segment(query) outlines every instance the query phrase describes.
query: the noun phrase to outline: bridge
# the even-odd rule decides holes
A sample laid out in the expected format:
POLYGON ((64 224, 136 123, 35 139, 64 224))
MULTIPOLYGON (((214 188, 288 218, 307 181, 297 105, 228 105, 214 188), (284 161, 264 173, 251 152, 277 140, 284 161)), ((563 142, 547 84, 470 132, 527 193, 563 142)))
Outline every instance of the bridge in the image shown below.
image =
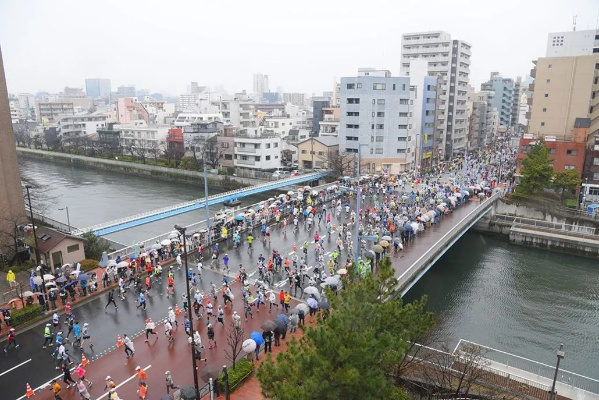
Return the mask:
POLYGON ((433 266, 436 261, 480 219, 491 210, 495 202, 503 196, 498 192, 479 204, 476 200, 471 200, 455 209, 451 214, 444 216, 440 224, 435 224, 409 244, 405 245, 399 260, 393 257, 393 265, 398 276, 398 288, 404 296, 414 284, 433 266))
POLYGON ((162 219, 193 211, 204 207, 214 205, 271 190, 275 190, 299 184, 317 180, 329 175, 331 172, 319 172, 278 180, 240 189, 230 191, 191 201, 177 204, 111 221, 84 228, 72 230, 71 234, 78 236, 86 232, 92 232, 97 235, 101 236, 153 222, 162 219))

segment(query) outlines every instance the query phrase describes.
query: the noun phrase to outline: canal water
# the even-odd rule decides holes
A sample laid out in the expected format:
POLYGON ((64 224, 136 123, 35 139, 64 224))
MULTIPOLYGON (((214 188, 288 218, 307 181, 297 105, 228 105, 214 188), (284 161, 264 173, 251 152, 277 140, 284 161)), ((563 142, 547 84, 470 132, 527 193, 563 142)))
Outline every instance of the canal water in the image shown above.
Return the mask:
MULTIPOLYGON (((452 349, 461 338, 552 365, 556 361, 555 352, 560 343, 564 343, 566 352, 562 365, 565 369, 599 379, 599 354, 596 350, 599 330, 599 269, 596 261, 582 258, 511 245, 505 239, 468 232, 461 240, 456 243, 406 295, 408 302, 425 294, 429 297, 429 307, 439 317, 438 331, 452 349)), ((48 193, 55 198, 45 212, 48 217, 66 222, 66 212, 57 209, 68 205, 72 227, 84 227, 181 202, 203 197, 203 188, 188 184, 113 173, 95 169, 22 158, 20 162, 21 173, 44 184, 48 193)), ((196 211, 110 235, 111 239, 129 245, 171 230, 175 223, 188 224, 205 219, 205 210, 196 211)), ((271 196, 265 194, 242 199, 245 206, 271 196)), ((218 189, 210 188, 210 194, 218 193, 218 189)))
MULTIPOLYGON (((51 198, 45 202, 44 216, 67 223, 66 210, 58 209, 68 207, 71 227, 84 228, 97 224, 204 197, 204 185, 154 179, 150 177, 141 177, 106 171, 83 166, 74 166, 20 156, 19 163, 22 176, 31 178, 42 185, 40 199, 51 198)), ((173 230, 174 224, 189 225, 206 219, 206 209, 202 209, 168 218, 127 230, 114 233, 105 237, 127 246, 173 230)), ((242 207, 270 198, 269 192, 242 198, 242 207)), ((226 190, 209 186, 209 195, 221 193, 226 190)), ((214 206, 210 208, 212 215, 221 208, 214 206)))

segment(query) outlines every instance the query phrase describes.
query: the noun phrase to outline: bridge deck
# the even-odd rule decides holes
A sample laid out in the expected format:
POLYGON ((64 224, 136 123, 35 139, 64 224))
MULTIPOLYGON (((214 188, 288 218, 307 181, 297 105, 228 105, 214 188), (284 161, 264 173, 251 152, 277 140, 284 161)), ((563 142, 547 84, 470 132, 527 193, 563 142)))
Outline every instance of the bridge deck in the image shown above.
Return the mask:
POLYGON ((396 276, 400 276, 405 272, 425 253, 430 250, 432 246, 451 230, 453 229, 455 225, 466 217, 479 203, 478 199, 476 200, 472 199, 466 203, 461 205, 450 214, 443 217, 443 220, 438 224, 434 224, 416 237, 415 240, 404 246, 404 250, 400 252, 391 255, 393 265, 396 270, 396 276))

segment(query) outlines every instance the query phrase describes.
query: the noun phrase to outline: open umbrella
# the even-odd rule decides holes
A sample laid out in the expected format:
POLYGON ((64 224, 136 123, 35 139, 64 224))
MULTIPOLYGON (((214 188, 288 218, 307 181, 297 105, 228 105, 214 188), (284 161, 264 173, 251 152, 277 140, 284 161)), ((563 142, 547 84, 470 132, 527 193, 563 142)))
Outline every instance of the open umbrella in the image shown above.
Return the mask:
POLYGON ((156 243, 151 246, 152 251, 153 250, 157 250, 162 248, 162 245, 160 243, 156 243))
POLYGON ((179 243, 180 241, 180 239, 178 238, 174 238, 170 240, 172 243, 179 243))
POLYGON ((371 250, 369 250, 364 253, 364 257, 371 259, 374 259, 375 257, 375 252, 371 250))
MULTIPOLYGON (((196 392, 195 388, 192 386, 185 386, 181 388, 180 389, 180 399, 183 400, 195 400, 198 398, 196 392)), ((216 371, 216 376, 218 376, 219 371, 216 371)))
POLYGON ((246 353, 250 353, 254 351, 256 349, 257 345, 257 344, 254 340, 250 338, 251 339, 246 339, 242 344, 242 350, 246 352, 246 353))
POLYGON ((22 292, 21 296, 24 297, 29 297, 34 295, 34 293, 30 291, 26 291, 22 292))
POLYGON ((273 320, 266 320, 260 327, 261 329, 265 331, 271 331, 275 329, 276 329, 277 325, 275 321, 273 320))
MULTIPOLYGON (((212 367, 202 368, 201 379, 206 383, 208 383, 211 378, 214 382, 218 377, 221 371, 222 371, 222 367, 210 366, 212 367)), ((194 396, 195 394, 195 388, 194 390, 194 396)), ((193 397, 194 400, 197 397, 193 397)))
POLYGON ((117 269, 124 268, 129 266, 129 263, 126 261, 121 261, 121 262, 117 264, 117 269))
POLYGON ((166 240, 163 240, 159 243, 163 246, 166 246, 171 244, 171 239, 165 239, 166 240))
POLYGON ((33 279, 33 283, 36 285, 41 285, 43 282, 42 278, 38 276, 35 276, 33 279))
POLYGON ((289 322, 289 317, 287 315, 283 314, 278 314, 280 315, 277 315, 276 319, 280 319, 282 321, 286 324, 290 323, 289 322))
POLYGON ((384 250, 382 246, 380 245, 375 245, 372 247, 372 251, 374 251, 376 253, 382 253, 384 250))
POLYGON ((90 280, 88 279, 90 279, 89 275, 85 274, 86 273, 83 273, 79 274, 77 279, 80 281, 90 280))
POLYGON ((310 286, 305 289, 304 290, 304 294, 308 297, 313 297, 319 300, 321 296, 317 288, 312 286, 310 286))
POLYGON ((67 278, 63 276, 62 276, 56 279, 57 284, 58 283, 63 283, 67 281, 67 278))
POLYGON ((308 313, 309 311, 309 307, 308 305, 304 303, 299 303, 294 309, 294 310, 303 311, 304 313, 308 313))
POLYGON ((318 307, 322 309, 328 309, 330 308, 330 304, 329 304, 328 300, 324 299, 318 303, 318 307))
POLYGON ((277 318, 272 321, 274 321, 276 325, 275 329, 273 329, 273 331, 283 334, 286 332, 287 328, 287 324, 283 321, 280 319, 277 318))
POLYGON ((295 192, 293 191, 289 191, 288 190, 287 195, 291 196, 295 194, 295 192))
POLYGON ((117 264, 116 260, 109 260, 107 264, 107 267, 113 267, 117 265, 117 264))
POLYGON ((328 285, 338 286, 341 285, 341 280, 337 277, 333 276, 331 277, 327 277, 324 281, 325 284, 328 285))
POLYGON ((313 309, 319 308, 318 307, 318 302, 317 300, 313 298, 309 298, 307 301, 308 306, 313 309))
POLYGON ((383 247, 384 247, 384 248, 389 246, 389 242, 386 240, 382 240, 378 243, 383 247))
POLYGON ((177 231, 172 231, 169 235, 168 237, 169 239, 178 238, 179 236, 179 232, 177 231))
POLYGON ((388 235, 383 236, 381 239, 383 240, 390 241, 393 239, 388 235))
POLYGON ((347 269, 343 268, 342 268, 338 270, 337 273, 343 275, 347 274, 348 273, 347 269))
POLYGON ((44 281, 49 282, 47 281, 51 281, 55 279, 55 276, 50 274, 44 274, 43 279, 44 277, 44 281))
POLYGON ((243 221, 245 217, 244 214, 239 214, 235 216, 235 220, 238 221, 243 221))
POLYGON ((250 338, 255 341, 258 346, 262 345, 264 343, 264 339, 262 336, 262 334, 256 331, 254 331, 250 334, 250 338))

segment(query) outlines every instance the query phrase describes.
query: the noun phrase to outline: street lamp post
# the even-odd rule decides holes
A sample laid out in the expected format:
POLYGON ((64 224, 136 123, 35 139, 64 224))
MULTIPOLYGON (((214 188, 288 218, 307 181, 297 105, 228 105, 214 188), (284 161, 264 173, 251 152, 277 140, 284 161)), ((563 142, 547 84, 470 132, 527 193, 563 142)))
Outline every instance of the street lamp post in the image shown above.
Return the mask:
POLYGON ((228 374, 227 367, 225 364, 223 367, 223 380, 225 395, 225 400, 229 400, 230 398, 229 375, 228 377, 228 374))
MULTIPOLYGON (((25 187, 27 192, 28 204, 29 206, 30 216, 33 232, 35 247, 35 253, 36 261, 38 265, 41 263, 41 259, 38 246, 38 242, 36 232, 35 225, 32 208, 30 196, 30 189, 33 187, 30 185, 26 185, 25 187)), ((42 273, 43 275, 43 270, 42 273)))
POLYGON ((361 192, 359 183, 360 177, 361 151, 361 146, 368 146, 368 144, 358 144, 358 159, 356 171, 357 172, 356 183, 357 186, 356 191, 356 217, 355 228, 354 251, 354 259, 355 267, 358 268, 358 262, 360 243, 359 231, 360 219, 361 197, 361 192))
POLYGON ((71 228, 69 212, 68 206, 63 207, 65 208, 60 208, 57 210, 66 210, 67 218, 68 230, 69 234, 71 232, 71 228))
POLYGON ((561 360, 565 357, 565 353, 563 349, 564 345, 561 343, 559 349, 557 352, 557 360, 555 372, 554 376, 550 395, 550 399, 553 400, 556 398, 556 393, 557 395, 555 388, 561 360))
MULTIPOLYGON (((190 322, 191 332, 191 351, 193 371, 194 383, 197 398, 199 398, 199 385, 197 373, 197 367, 195 353, 195 344, 193 341, 193 322, 192 307, 188 306, 188 318, 190 322)), ((191 299, 190 286, 188 278, 189 274, 187 253, 186 234, 186 228, 179 225, 175 225, 174 227, 183 237, 183 241, 185 261, 185 277, 186 283, 187 299, 188 305, 192 304, 190 301, 191 299)))
POLYGON ((210 220, 210 216, 208 200, 208 179, 206 166, 205 161, 207 160, 204 160, 204 180, 205 202, 206 221, 207 227, 207 240, 206 244, 209 244, 211 237, 210 220))

